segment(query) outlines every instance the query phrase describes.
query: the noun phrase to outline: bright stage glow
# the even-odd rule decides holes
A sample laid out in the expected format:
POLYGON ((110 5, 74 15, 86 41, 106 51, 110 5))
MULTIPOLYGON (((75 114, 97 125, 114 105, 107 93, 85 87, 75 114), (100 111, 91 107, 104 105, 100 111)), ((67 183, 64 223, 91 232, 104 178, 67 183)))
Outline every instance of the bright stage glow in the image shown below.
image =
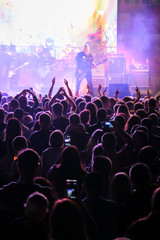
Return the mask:
POLYGON ((35 46, 44 45, 47 38, 53 38, 55 46, 63 46, 69 44, 73 46, 82 46, 87 40, 88 35, 96 32, 101 26, 103 31, 103 38, 107 40, 106 42, 107 46, 116 49, 117 45, 117 0, 80 0, 26 0, 0 0, 0 26, 1 32, 0 39, 0 43, 10 45, 11 43, 17 46, 35 46))

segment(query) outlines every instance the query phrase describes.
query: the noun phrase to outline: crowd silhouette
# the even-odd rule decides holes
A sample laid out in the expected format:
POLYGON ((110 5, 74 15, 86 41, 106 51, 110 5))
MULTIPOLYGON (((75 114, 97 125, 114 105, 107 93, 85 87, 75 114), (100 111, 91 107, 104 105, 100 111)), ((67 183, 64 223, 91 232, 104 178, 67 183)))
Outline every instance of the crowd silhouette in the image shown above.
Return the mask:
POLYGON ((97 90, 97 96, 92 98, 90 88, 86 94, 80 96, 78 91, 74 95, 69 85, 69 81, 64 79, 65 88, 60 87, 54 95, 55 76, 51 81, 51 85, 45 96, 40 96, 26 88, 15 96, 11 96, 7 93, 0 93, 0 222, 0 238, 6 240, 13 238, 20 240, 38 239, 43 240, 61 240, 65 239, 84 240, 103 240, 126 239, 134 240, 159 239, 160 201, 160 104, 158 96, 150 96, 149 90, 143 98, 137 85, 135 91, 135 97, 127 96, 118 99, 119 90, 115 91, 115 96, 110 97, 106 95, 106 90, 101 93, 101 84, 97 90), (68 187, 67 181, 75 182, 68 187))

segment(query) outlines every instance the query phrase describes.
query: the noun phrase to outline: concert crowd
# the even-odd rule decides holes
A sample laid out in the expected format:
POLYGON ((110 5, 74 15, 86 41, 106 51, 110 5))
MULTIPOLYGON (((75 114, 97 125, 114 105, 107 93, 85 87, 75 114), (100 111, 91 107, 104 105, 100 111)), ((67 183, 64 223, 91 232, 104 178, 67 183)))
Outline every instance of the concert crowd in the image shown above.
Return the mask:
POLYGON ((78 90, 74 95, 72 91, 69 79, 64 79, 64 87, 60 87, 57 92, 53 94, 56 81, 56 76, 50 79, 50 86, 45 95, 38 95, 30 89, 24 89, 12 97, 9 92, 0 92, 0 220, 0 239, 35 240, 61 240, 66 239, 83 240, 148 239, 159 239, 160 203, 160 94, 153 96, 147 91, 143 98, 137 85, 135 91, 135 97, 127 96, 119 99, 119 89, 117 89, 114 96, 110 97, 106 95, 107 89, 99 84, 96 98, 88 84, 86 94, 80 95, 78 90))

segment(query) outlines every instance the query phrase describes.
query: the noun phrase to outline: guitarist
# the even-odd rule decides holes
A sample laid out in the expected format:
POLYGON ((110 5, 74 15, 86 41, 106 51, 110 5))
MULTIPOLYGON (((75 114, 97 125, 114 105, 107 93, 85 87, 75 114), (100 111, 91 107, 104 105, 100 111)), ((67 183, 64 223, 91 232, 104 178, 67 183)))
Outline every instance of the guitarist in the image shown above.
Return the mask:
POLYGON ((92 96, 94 95, 93 91, 92 78, 92 72, 91 70, 94 66, 95 68, 95 63, 93 62, 93 58, 90 52, 89 45, 87 44, 85 44, 83 50, 84 51, 79 52, 76 57, 76 66, 77 64, 75 76, 76 76, 76 94, 79 90, 81 81, 85 78, 86 78, 88 85, 91 91, 92 96))

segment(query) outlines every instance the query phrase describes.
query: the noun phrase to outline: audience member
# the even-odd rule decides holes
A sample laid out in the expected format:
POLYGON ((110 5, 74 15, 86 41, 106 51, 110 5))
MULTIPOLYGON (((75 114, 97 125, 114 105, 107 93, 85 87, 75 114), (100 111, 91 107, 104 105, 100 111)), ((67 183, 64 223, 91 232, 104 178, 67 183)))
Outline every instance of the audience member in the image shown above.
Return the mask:
POLYGON ((50 232, 51 238, 49 239, 60 240, 64 240, 68 239, 73 240, 88 240, 87 231, 86 232, 86 227, 81 209, 77 203, 71 199, 63 198, 64 199, 57 200, 52 209, 50 219, 50 225, 49 223, 50 228, 50 232))
POLYGON ((11 238, 19 240, 29 240, 27 239, 33 240, 37 239, 42 240, 47 240, 49 237, 49 232, 48 215, 47 217, 48 213, 49 202, 45 195, 42 194, 38 192, 34 192, 33 194, 29 195, 29 196, 24 204, 24 215, 18 218, 16 218, 11 222, 9 226, 6 230, 6 235, 5 233, 6 240, 12 239, 11 238))
POLYGON ((48 175, 48 172, 51 167, 56 163, 64 147, 64 137, 63 133, 59 130, 55 130, 50 134, 49 141, 49 147, 43 151, 42 155, 43 175, 45 177, 49 176, 48 175))
POLYGON ((83 180, 84 182, 84 177, 87 173, 83 168, 79 150, 74 146, 70 146, 64 148, 58 160, 59 164, 58 163, 53 165, 50 169, 48 174, 48 178, 52 183, 55 187, 56 191, 57 191, 60 198, 65 197, 66 195, 66 180, 69 179, 73 180, 77 180, 78 188, 78 197, 80 198, 81 191, 83 180))
POLYGON ((138 240, 155 239, 159 238, 159 230, 160 212, 160 203, 159 205, 160 199, 160 188, 157 188, 154 192, 152 196, 151 203, 151 209, 150 213, 146 216, 138 219, 130 225, 126 232, 125 236, 126 236, 133 240, 138 240))
POLYGON ((53 132, 50 129, 51 122, 51 118, 50 115, 44 112, 42 113, 41 113, 39 118, 40 130, 36 131, 35 131, 31 134, 29 138, 29 142, 31 147, 32 148, 41 156, 43 151, 47 148, 49 147, 49 140, 50 134, 53 132))
POLYGON ((60 130, 64 133, 66 129, 67 125, 68 127, 69 122, 68 118, 64 117, 63 114, 63 108, 64 108, 62 104, 58 102, 54 103, 52 106, 52 110, 54 118, 52 124, 56 129, 60 130))
POLYGON ((107 199, 103 198, 104 186, 105 185, 103 176, 99 173, 97 172, 93 172, 88 174, 85 178, 84 187, 86 191, 87 195, 87 197, 83 199, 83 202, 86 207, 93 218, 98 228, 100 235, 100 239, 102 240, 113 239, 113 237, 117 236, 117 214, 118 212, 117 207, 115 202, 107 199))

